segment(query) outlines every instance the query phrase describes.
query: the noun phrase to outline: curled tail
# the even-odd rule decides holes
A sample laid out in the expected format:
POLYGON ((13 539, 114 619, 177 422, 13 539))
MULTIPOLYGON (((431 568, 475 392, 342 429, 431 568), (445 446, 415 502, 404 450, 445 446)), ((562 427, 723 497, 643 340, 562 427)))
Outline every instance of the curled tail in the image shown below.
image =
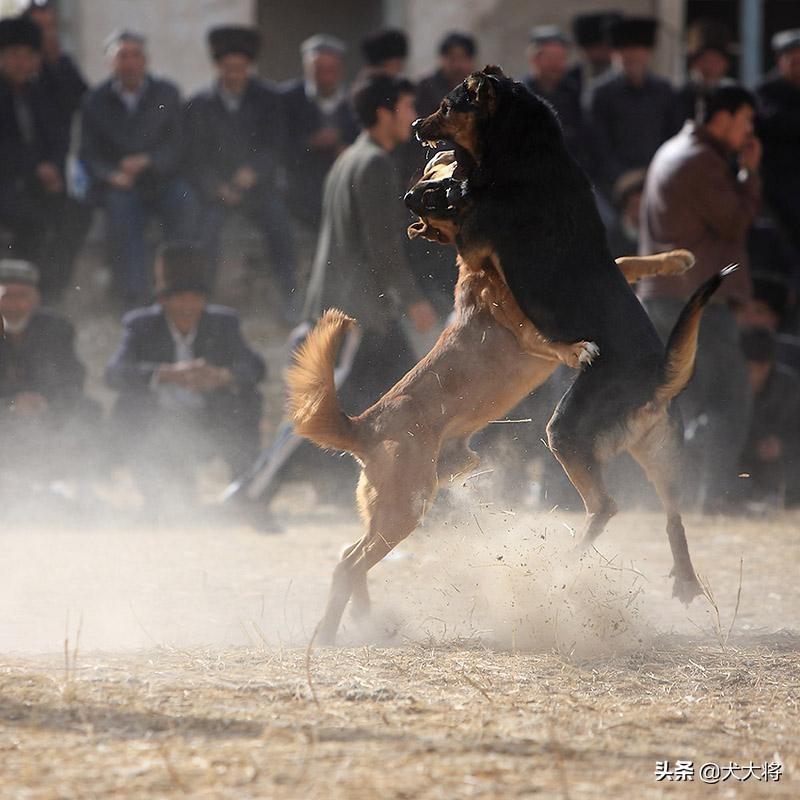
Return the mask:
POLYGON ((731 264, 703 283, 693 294, 684 307, 670 335, 666 349, 666 361, 663 380, 656 390, 654 400, 661 403, 668 403, 684 389, 693 376, 699 328, 703 311, 712 296, 727 276, 737 269, 738 264, 731 264))
POLYGON ((294 361, 286 373, 288 396, 288 413, 297 433, 308 438, 321 447, 329 449, 342 450, 358 455, 358 431, 353 419, 347 416, 339 405, 334 378, 335 361, 343 338, 356 322, 339 310, 332 309, 325 312, 294 356, 294 361))

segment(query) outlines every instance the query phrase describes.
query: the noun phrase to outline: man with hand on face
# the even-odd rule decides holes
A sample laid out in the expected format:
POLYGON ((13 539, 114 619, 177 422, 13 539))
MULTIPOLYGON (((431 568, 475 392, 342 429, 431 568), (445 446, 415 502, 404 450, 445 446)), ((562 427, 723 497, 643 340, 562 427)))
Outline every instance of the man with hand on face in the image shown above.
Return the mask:
POLYGON ((682 131, 659 148, 648 170, 641 206, 640 229, 640 254, 649 254, 677 248, 689 248, 696 256, 696 266, 685 275, 642 280, 636 289, 662 339, 666 340, 687 300, 696 288, 727 264, 738 263, 740 268, 725 281, 705 311, 700 325, 695 376, 679 400, 687 427, 687 462, 698 471, 693 482, 701 507, 709 511, 722 510, 736 480, 736 463, 748 429, 752 405, 752 394, 740 345, 735 311, 750 300, 752 290, 745 236, 760 208, 761 187, 758 171, 761 158, 761 144, 753 134, 755 98, 748 90, 733 84, 708 91, 698 123, 687 122, 682 131))
POLYGON ((256 386, 265 376, 264 360, 250 348, 242 337, 238 315, 231 310, 208 304, 207 264, 200 247, 183 243, 163 244, 157 257, 155 272, 158 303, 129 313, 123 320, 123 341, 106 370, 106 383, 120 393, 113 413, 120 448, 128 453, 132 469, 148 501, 159 504, 167 500, 166 492, 175 500, 192 501, 193 460, 219 453, 236 473, 251 463, 258 451, 261 398, 256 386))
POLYGON ((207 37, 217 76, 216 84, 189 100, 186 108, 187 164, 189 173, 203 200, 204 208, 204 235, 213 273, 216 269, 219 252, 219 236, 224 219, 229 213, 238 212, 252 220, 260 231, 268 249, 287 319, 292 318, 296 303, 295 290, 296 254, 290 219, 283 199, 276 184, 277 173, 285 157, 286 133, 284 112, 278 92, 255 77, 255 63, 261 43, 258 31, 246 27, 230 26, 212 29, 207 37))
POLYGON ((116 289, 126 305, 139 305, 151 297, 146 266, 145 229, 147 215, 154 212, 161 218, 166 238, 194 239, 198 228, 196 199, 190 185, 178 175, 183 155, 183 127, 179 92, 173 84, 149 74, 145 38, 129 30, 112 34, 105 46, 113 76, 88 94, 83 103, 81 157, 91 180, 92 193, 106 209, 108 225, 107 231, 116 289))

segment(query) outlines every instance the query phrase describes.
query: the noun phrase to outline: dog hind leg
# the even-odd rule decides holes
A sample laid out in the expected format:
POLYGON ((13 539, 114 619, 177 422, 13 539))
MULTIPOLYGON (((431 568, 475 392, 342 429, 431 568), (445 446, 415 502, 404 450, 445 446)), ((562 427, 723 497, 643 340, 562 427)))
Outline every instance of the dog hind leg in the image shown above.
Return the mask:
POLYGON ((680 511, 681 487, 682 478, 681 473, 682 433, 679 422, 665 413, 661 421, 645 436, 629 449, 631 454, 643 468, 649 480, 655 487, 667 517, 667 532, 674 563, 671 574, 674 578, 673 595, 687 605, 703 591, 692 565, 680 511))

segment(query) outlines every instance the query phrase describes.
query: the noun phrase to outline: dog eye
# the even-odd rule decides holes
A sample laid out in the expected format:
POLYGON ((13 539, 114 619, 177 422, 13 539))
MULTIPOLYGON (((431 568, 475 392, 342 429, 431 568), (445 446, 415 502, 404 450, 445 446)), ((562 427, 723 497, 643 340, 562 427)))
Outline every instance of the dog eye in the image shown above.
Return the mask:
POLYGON ((442 102, 441 109, 441 113, 445 116, 449 115, 450 110, 450 106, 447 102, 442 102))

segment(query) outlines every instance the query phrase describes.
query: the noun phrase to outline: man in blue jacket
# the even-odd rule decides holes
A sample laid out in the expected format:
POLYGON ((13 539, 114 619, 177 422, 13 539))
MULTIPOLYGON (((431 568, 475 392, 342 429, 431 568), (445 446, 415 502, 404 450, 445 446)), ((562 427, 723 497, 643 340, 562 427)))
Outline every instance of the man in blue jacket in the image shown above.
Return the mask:
POLYGON ((179 94, 175 85, 148 74, 144 37, 136 33, 124 31, 113 35, 107 43, 107 53, 111 62, 112 76, 88 94, 83 104, 81 158, 90 177, 92 194, 106 209, 108 217, 108 236, 117 289, 128 306, 139 304, 150 297, 147 272, 144 233, 148 213, 155 213, 161 218, 167 239, 193 239, 198 231, 196 200, 190 187, 179 175, 183 157, 182 112, 179 94))
POLYGON ((190 493, 193 478, 192 461, 204 456, 221 455, 236 473, 251 463, 258 451, 261 397, 256 385, 265 377, 265 361, 247 345, 242 335, 238 315, 232 310, 208 304, 207 265, 201 249, 193 244, 173 243, 163 245, 156 259, 157 304, 130 312, 123 318, 123 341, 106 370, 106 383, 119 392, 113 415, 121 449, 126 453, 146 498, 157 502, 169 494, 190 493))

